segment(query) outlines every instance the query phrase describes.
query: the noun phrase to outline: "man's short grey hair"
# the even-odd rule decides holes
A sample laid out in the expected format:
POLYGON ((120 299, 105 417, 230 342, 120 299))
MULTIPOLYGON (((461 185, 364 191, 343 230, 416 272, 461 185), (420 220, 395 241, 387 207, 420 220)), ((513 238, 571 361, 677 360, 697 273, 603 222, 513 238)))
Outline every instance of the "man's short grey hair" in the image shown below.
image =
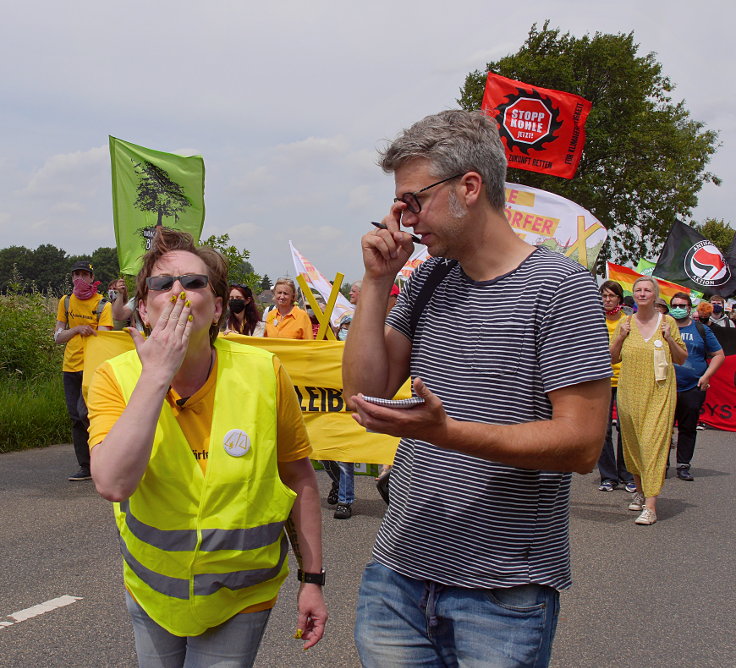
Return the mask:
POLYGON ((504 148, 499 137, 496 121, 481 111, 448 110, 424 118, 403 131, 390 145, 380 152, 379 166, 387 173, 394 172, 409 161, 419 158, 428 159, 432 166, 432 175, 439 179, 471 171, 479 173, 483 179, 488 199, 495 210, 503 211, 505 204, 505 185, 507 161, 504 148))

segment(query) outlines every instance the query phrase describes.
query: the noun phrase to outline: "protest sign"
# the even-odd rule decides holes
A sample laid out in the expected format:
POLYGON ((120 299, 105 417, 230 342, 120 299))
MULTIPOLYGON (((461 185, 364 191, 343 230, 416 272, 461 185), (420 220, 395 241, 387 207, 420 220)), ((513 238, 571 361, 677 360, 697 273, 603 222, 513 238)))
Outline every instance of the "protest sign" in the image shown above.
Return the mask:
MULTIPOLYGON (((345 342, 334 341, 306 341, 256 337, 228 334, 227 339, 243 344, 263 347, 278 356, 291 379, 298 397, 313 450, 311 458, 337 461, 373 464, 384 464, 392 462, 399 439, 381 434, 369 433, 352 418, 342 391, 342 356, 345 342)), ((85 396, 95 369, 106 360, 134 348, 132 340, 126 332, 100 331, 96 337, 86 337, 83 388, 85 396)), ((397 393, 395 398, 406 398, 412 395, 408 380, 397 393)))
POLYGON ((736 236, 725 256, 714 244, 693 228, 679 221, 673 225, 654 270, 654 275, 685 285, 695 290, 725 296, 731 295, 736 289, 736 236))
POLYGON ((199 240, 204 221, 204 162, 201 156, 186 157, 145 148, 110 136, 109 143, 112 171, 113 218, 120 270, 122 274, 136 275, 141 267, 141 256, 149 249, 157 226, 164 226, 190 233, 195 241, 199 240))
MULTIPOLYGON (((295 248, 290 240, 289 245, 291 251, 296 273, 297 275, 302 274, 309 286, 317 291, 326 302, 329 300, 332 289, 332 284, 318 271, 316 267, 295 248)), ((347 315, 353 316, 354 312, 354 306, 341 294, 339 294, 336 301, 330 317, 330 321, 335 327, 339 326, 340 321, 347 315)))
POLYGON ((576 95, 531 85, 489 72, 481 107, 498 122, 500 139, 505 146, 509 167, 547 174, 569 179, 574 177, 581 157, 585 140, 585 123, 592 106, 590 102, 576 95))
POLYGON ((521 238, 533 245, 543 246, 572 258, 589 270, 594 268, 600 250, 607 237, 607 229, 590 212, 573 202, 553 193, 523 185, 506 182, 505 203, 505 213, 510 224, 521 238))

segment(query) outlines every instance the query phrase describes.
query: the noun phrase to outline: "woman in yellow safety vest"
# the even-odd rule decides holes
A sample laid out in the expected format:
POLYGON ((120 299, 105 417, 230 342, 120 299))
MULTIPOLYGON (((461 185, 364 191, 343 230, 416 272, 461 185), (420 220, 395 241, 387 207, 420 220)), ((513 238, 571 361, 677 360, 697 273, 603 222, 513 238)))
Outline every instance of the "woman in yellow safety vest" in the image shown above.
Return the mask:
POLYGON ((228 290, 226 261, 214 250, 195 246, 190 235, 160 227, 137 279, 139 311, 149 336, 144 339, 135 329, 127 329, 137 348, 105 362, 96 372, 88 393, 92 477, 99 493, 114 504, 124 566, 127 605, 132 617, 140 666, 190 664, 252 666, 269 615, 288 570, 286 532, 290 537, 300 566, 297 628, 305 649, 317 643, 323 635, 327 614, 322 592, 323 583, 319 491, 309 456, 311 451, 292 383, 276 357, 264 350, 217 337, 228 290))

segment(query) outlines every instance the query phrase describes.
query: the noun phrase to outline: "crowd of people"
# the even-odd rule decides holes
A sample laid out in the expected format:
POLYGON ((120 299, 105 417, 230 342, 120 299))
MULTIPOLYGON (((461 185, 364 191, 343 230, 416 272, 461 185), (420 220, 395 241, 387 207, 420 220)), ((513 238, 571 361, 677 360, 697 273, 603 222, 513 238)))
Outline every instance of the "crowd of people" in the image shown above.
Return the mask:
MULTIPOLYGON (((678 424, 677 477, 690 482, 698 413, 710 381, 724 357, 711 328, 733 326, 718 295, 694 312, 689 294, 677 292, 667 305, 651 277, 637 279, 629 304, 620 285, 608 280, 598 287, 590 272, 570 259, 520 239, 504 218, 506 160, 495 122, 480 112, 447 111, 427 117, 405 130, 381 153, 381 167, 395 178, 396 196, 381 224, 361 238, 365 274, 349 293, 356 314, 337 331, 344 344, 343 393, 356 421, 366 429, 400 438, 390 477, 390 501, 359 588, 354 640, 363 666, 456 665, 547 666, 550 660, 559 612, 559 592, 571 585, 568 529, 571 473, 590 473, 597 463, 603 492, 626 488, 639 525, 653 525, 666 472, 673 424, 678 424), (399 293, 393 281, 412 253, 417 236, 431 254, 399 293), (416 401, 409 409, 388 401, 409 378, 416 401), (615 413, 618 439, 612 443, 615 413)), ((60 302, 54 338, 66 346, 64 378, 80 471, 69 480, 92 479, 99 493, 113 504, 123 558, 123 577, 140 666, 252 666, 271 610, 288 571, 289 542, 298 562, 297 635, 308 649, 322 638, 327 620, 319 492, 299 403, 286 370, 270 351, 233 342, 231 334, 312 340, 318 327, 314 314, 298 306, 295 283, 284 277, 274 285, 274 307, 263 317, 248 286, 228 283, 225 261, 215 250, 197 246, 188 234, 162 228, 154 237, 130 298, 123 280, 110 285, 107 299, 97 293, 92 265, 74 265, 74 294, 60 302), (81 397, 81 338, 126 323, 136 349, 103 363, 93 376, 86 405, 81 397)), ((336 519, 350 518, 354 496, 352 463, 323 462, 332 482, 328 498, 336 519)))
POLYGON ((613 368, 611 405, 607 434, 598 464, 601 481, 599 491, 611 492, 621 485, 634 494, 627 508, 641 513, 635 520, 637 524, 652 525, 657 521, 656 504, 669 467, 669 455, 673 426, 678 426, 676 475, 680 480, 693 481, 694 477, 690 470, 695 444, 698 420, 710 379, 724 361, 724 352, 710 328, 733 326, 732 321, 725 317, 710 318, 716 307, 725 303, 720 295, 712 296, 709 309, 700 309, 701 319, 693 313, 691 296, 684 292, 675 293, 669 304, 659 296, 658 284, 652 277, 641 276, 633 285, 634 311, 629 316, 623 313, 623 288, 615 281, 605 281, 600 287, 609 335, 613 368), (612 428, 614 405, 617 409, 618 436, 617 449, 613 449, 612 428))

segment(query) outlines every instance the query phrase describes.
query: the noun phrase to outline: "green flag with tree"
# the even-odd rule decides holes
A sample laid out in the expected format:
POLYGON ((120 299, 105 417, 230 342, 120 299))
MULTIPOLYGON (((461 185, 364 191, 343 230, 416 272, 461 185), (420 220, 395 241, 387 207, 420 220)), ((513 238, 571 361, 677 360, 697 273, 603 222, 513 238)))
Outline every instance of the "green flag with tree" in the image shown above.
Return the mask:
POLYGON ((196 241, 200 238, 205 215, 204 198, 204 162, 201 156, 186 157, 145 148, 110 136, 109 143, 112 171, 113 215, 120 270, 124 274, 136 274, 140 269, 142 255, 148 250, 157 226, 165 226, 190 233, 196 241))

